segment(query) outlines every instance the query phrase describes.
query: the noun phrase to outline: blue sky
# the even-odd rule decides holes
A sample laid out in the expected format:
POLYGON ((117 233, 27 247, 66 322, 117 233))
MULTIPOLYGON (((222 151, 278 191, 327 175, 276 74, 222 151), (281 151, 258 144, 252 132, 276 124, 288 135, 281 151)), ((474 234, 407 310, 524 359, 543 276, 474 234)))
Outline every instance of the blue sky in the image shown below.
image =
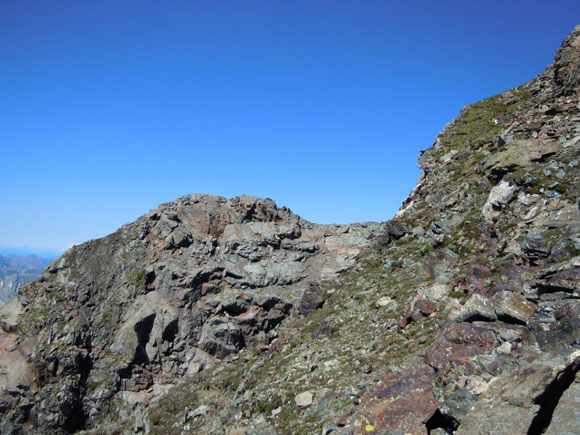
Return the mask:
POLYGON ((154 207, 188 193, 201 192, 230 197, 245 193, 271 198, 312 221, 323 223, 390 219, 420 175, 416 165, 418 152, 432 144, 435 135, 457 114, 461 106, 521 84, 541 72, 567 33, 580 23, 580 1, 512 0, 508 1, 266 0, 132 1, 128 0, 34 1, 0 0, 0 187, 0 245, 24 245, 57 248, 105 235, 154 207))

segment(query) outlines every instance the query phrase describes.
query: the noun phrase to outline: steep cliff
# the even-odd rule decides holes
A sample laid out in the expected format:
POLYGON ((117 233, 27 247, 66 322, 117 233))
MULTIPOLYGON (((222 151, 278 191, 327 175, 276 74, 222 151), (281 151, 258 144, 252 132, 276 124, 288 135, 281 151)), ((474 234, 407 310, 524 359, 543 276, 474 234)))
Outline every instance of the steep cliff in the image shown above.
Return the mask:
POLYGON ((577 433, 580 404, 580 151, 580 26, 566 38, 552 65, 531 82, 463 109, 419 158, 424 173, 394 220, 388 223, 329 226, 311 224, 270 201, 245 196, 231 200, 195 194, 164 205, 108 237, 73 248, 1 310, 0 348, 2 433, 37 432, 140 433, 224 433, 228 434, 323 433, 506 433, 577 433))

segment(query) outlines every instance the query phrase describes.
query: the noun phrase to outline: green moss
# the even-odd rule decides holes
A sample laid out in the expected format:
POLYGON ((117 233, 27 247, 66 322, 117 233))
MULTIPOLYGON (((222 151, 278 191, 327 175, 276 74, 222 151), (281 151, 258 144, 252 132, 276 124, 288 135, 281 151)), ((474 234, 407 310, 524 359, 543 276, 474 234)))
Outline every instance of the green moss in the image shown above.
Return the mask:
POLYGON ((444 145, 447 152, 454 149, 461 149, 465 147, 469 147, 473 149, 477 149, 482 145, 491 140, 491 137, 498 134, 501 130, 506 121, 507 109, 503 97, 498 95, 474 104, 470 106, 457 118, 452 126, 446 130, 445 134, 441 137, 441 141, 444 145), (504 118, 500 123, 499 118, 504 118))
POLYGON ((410 239, 409 238, 409 237, 404 236, 406 237, 404 237, 397 239, 395 244, 398 246, 403 246, 408 243, 410 239))
POLYGON ((133 287, 135 295, 142 294, 146 290, 147 278, 147 273, 144 271, 139 269, 139 270, 134 269, 126 272, 125 273, 128 284, 133 287))
POLYGON ((88 391, 92 393, 93 392, 103 383, 99 382, 89 379, 87 386, 88 391))
POLYGON ((425 347, 427 347, 431 345, 435 340, 435 337, 430 337, 432 338, 427 339, 424 344, 425 347))
POLYGON ((420 255, 423 256, 433 251, 433 248, 431 244, 425 244, 421 247, 420 251, 420 255))
POLYGON ((473 154, 468 158, 465 166, 468 168, 471 168, 477 165, 485 158, 485 154, 481 152, 476 152, 473 154))
POLYGON ((452 291, 449 296, 455 299, 464 299, 466 296, 463 292, 459 291, 452 291))

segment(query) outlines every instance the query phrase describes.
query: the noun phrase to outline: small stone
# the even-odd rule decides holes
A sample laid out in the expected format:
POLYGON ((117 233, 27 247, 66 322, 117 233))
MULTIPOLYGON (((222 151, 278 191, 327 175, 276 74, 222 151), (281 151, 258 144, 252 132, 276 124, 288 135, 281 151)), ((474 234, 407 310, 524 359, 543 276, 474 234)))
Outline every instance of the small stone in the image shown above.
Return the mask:
POLYGON ((417 311, 417 312, 412 313, 410 317, 413 322, 417 322, 424 318, 425 316, 421 311, 417 311))
POLYGON ((403 267, 405 268, 409 268, 413 266, 414 265, 414 261, 408 258, 406 258, 403 262, 403 267))
POLYGON ((541 232, 536 230, 533 230, 528 232, 524 240, 521 245, 522 250, 523 250, 528 258, 532 261, 539 258, 549 256, 549 250, 547 247, 546 241, 544 237, 541 232))
POLYGON ((437 305, 433 302, 427 299, 419 299, 414 303, 414 307, 420 311, 423 315, 427 316, 437 311, 437 305))
POLYGON ((192 420, 200 416, 206 415, 207 414, 209 410, 209 406, 205 405, 202 405, 187 414, 187 420, 192 420))
POLYGON ((500 346, 496 348, 496 350, 498 353, 507 355, 507 354, 511 353, 512 347, 512 346, 509 342, 505 341, 507 342, 503 342, 500 346))
POLYGON ((499 335, 499 336, 502 341, 509 342, 515 342, 520 341, 522 337, 520 335, 513 331, 509 330, 502 330, 499 335))
POLYGON ((432 301, 437 302, 444 296, 449 293, 450 289, 448 285, 444 284, 434 284, 434 285, 423 290, 422 292, 426 298, 432 301))
POLYGON ((393 299, 388 296, 384 296, 377 300, 375 304, 376 304, 377 307, 385 307, 393 303, 394 301, 393 299))
POLYGON ((325 370, 330 370, 338 366, 338 361, 335 359, 331 359, 333 360, 326 361, 323 363, 325 368, 325 370))
POLYGON ((357 387, 351 386, 347 386, 344 391, 347 396, 358 396, 360 392, 357 387))
POLYGON ((580 250, 580 233, 575 233, 569 236, 570 241, 573 243, 573 244, 576 249, 580 250))
POLYGON ((296 395, 295 400, 296 405, 300 407, 307 407, 313 404, 313 394, 309 391, 307 391, 296 395))
POLYGON ((419 226, 412 228, 412 233, 414 237, 420 237, 424 235, 425 233, 425 231, 423 227, 419 226))
POLYGON ((402 268, 404 264, 400 261, 393 260, 389 259, 386 259, 384 263, 383 270, 383 274, 387 275, 391 273, 395 268, 402 268))

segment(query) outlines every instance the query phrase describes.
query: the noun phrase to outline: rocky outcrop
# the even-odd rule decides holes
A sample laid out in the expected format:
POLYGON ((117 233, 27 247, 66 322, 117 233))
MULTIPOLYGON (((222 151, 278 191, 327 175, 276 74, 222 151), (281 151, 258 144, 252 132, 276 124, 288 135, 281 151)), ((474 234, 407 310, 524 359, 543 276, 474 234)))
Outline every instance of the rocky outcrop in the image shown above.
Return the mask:
POLYGON ((110 236, 73 248, 2 309, 0 348, 2 433, 36 432, 141 433, 214 433, 237 434, 316 433, 431 433, 577 433, 578 375, 580 368, 580 91, 580 29, 575 29, 557 53, 555 64, 527 84, 464 108, 418 159, 424 173, 394 220, 388 223, 333 226, 314 225, 269 201, 244 196, 230 200, 202 195, 188 196, 162 206, 110 236))
POLYGON ((110 236, 74 247, 52 265, 39 280, 23 290, 3 313, 5 326, 0 349, 0 365, 6 374, 0 378, 0 386, 13 397, 8 418, 13 424, 36 425, 44 431, 73 431, 85 428, 100 415, 111 410, 111 402, 114 396, 130 407, 149 403, 185 376, 194 374, 243 349, 266 347, 273 337, 268 334, 296 308, 306 313, 319 308, 325 302, 316 291, 317 286, 353 266, 362 250, 385 230, 382 224, 330 225, 311 224, 271 201, 245 196, 230 200, 206 195, 192 195, 162 206, 110 236), (27 415, 22 415, 22 403, 27 403, 27 415), (8 315, 20 311, 18 316, 8 315))
POLYGON ((580 86, 580 25, 564 40, 561 48, 557 52, 555 56, 554 73, 555 81, 562 93, 567 94, 573 94, 577 93, 580 86))

